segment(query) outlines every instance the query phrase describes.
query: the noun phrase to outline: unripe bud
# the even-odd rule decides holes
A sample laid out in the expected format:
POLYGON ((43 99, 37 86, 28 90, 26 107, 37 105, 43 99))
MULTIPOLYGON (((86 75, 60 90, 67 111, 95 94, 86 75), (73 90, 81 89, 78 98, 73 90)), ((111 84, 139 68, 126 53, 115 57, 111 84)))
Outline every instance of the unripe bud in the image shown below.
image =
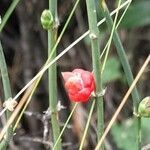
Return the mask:
POLYGON ((42 27, 46 30, 48 30, 52 27, 54 19, 53 18, 52 14, 50 10, 44 10, 41 15, 41 21, 42 27))
POLYGON ((145 98, 140 102, 138 109, 138 113, 140 117, 150 117, 150 96, 149 96, 145 98))

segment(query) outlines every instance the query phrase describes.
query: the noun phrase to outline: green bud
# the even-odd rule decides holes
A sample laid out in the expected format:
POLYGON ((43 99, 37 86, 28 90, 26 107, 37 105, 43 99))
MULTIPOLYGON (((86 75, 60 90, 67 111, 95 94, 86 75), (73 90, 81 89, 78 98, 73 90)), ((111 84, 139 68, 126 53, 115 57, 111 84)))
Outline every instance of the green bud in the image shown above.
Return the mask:
POLYGON ((52 14, 50 10, 44 10, 41 15, 41 22, 42 26, 45 30, 49 30, 52 26, 53 24, 53 20, 54 22, 52 14))
POLYGON ((140 102, 138 109, 138 113, 140 117, 150 117, 150 96, 149 96, 145 98, 140 102))

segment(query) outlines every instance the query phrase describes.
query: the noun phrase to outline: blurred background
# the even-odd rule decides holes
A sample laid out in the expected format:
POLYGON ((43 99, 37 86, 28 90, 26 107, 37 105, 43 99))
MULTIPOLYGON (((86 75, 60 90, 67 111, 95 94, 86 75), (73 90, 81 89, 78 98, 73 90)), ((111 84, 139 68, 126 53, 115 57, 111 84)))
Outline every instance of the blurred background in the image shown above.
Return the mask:
MULTIPOLYGON (((47 59, 47 33, 42 28, 40 21, 40 17, 42 12, 48 5, 46 1, 30 0, 21 0, 14 11, 0 35, 8 67, 11 86, 13 92, 13 96, 33 77, 39 70, 47 59)), ((43 118, 48 107, 48 95, 47 74, 45 74, 42 79, 24 115, 9 147, 10 150, 23 150, 27 148, 30 150, 36 150, 49 149, 52 141, 51 132, 51 128, 47 123, 51 120, 49 115, 44 121, 43 118), (46 126, 49 130, 46 139, 47 143, 43 141, 43 131, 46 126)), ((120 25, 118 31, 124 47, 134 75, 135 76, 150 52, 150 0, 133 0, 133 1, 120 25)), ((87 36, 75 46, 57 62, 58 74, 58 99, 65 108, 60 111, 60 119, 62 127, 68 116, 72 105, 69 100, 65 91, 61 74, 62 71, 71 71, 75 68, 81 68, 92 71, 92 67, 90 43, 89 37, 87 36)), ((105 113, 105 125, 107 126, 108 123, 128 88, 125 76, 116 52, 116 48, 112 43, 108 61, 107 62, 103 77, 103 88, 108 87, 104 97, 105 113)), ((134 144, 135 138, 133 135, 135 125, 132 118, 133 114, 132 105, 132 101, 129 100, 119 116, 117 121, 112 128, 110 133, 105 140, 105 144, 106 150, 134 150, 134 144)), ((63 148, 69 150, 77 150, 80 143, 88 115, 89 106, 91 102, 84 104, 80 104, 77 108, 67 129, 63 135, 63 148)), ((81 1, 58 47, 58 54, 62 51, 80 36, 88 30, 87 15, 85 1, 81 1)), ((58 34, 60 33, 72 8, 75 1, 59 0, 58 2, 59 30, 58 34)), ((92 150, 96 142, 96 112, 92 116, 91 124, 84 147, 87 150, 92 150)), ((141 98, 148 96, 150 93, 150 80, 149 67, 138 83, 138 90, 141 98)), ((149 125, 150 123, 149 119, 143 119, 142 124, 142 130, 143 134, 142 141, 143 146, 150 143, 150 129, 149 125)), ((102 51, 110 35, 105 23, 100 28, 100 45, 102 51)), ((0 0, 0 15, 3 16, 12 2, 8 0, 0 0)), ((117 0, 106 0, 110 11, 116 9, 117 0)), ((97 9, 98 21, 103 18, 98 6, 98 0, 96 0, 97 4, 97 9)), ((0 85, 0 99, 4 99, 2 83, 0 85)), ((1 128, 3 124, 3 120, 1 118, 1 128)))

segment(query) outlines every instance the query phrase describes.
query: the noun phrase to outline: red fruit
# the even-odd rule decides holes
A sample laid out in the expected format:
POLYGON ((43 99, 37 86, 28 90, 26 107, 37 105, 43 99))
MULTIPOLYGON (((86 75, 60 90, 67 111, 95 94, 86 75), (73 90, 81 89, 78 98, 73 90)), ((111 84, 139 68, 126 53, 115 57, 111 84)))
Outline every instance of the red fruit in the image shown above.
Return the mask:
POLYGON ((75 69, 71 72, 62 72, 62 75, 65 81, 65 86, 66 90, 68 93, 70 100, 76 102, 86 102, 88 101, 91 94, 94 90, 94 78, 92 73, 88 71, 86 71, 82 69, 75 69))

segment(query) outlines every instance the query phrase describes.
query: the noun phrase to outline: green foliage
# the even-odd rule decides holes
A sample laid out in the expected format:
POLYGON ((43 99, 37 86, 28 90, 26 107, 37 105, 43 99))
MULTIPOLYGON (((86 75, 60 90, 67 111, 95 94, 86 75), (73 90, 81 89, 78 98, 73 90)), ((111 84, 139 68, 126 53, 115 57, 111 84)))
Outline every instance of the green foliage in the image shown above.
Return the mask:
POLYGON ((119 69, 120 65, 120 63, 117 58, 113 57, 111 57, 107 60, 106 65, 104 71, 102 75, 102 77, 103 83, 107 83, 108 82, 113 81, 120 78, 121 77, 121 73, 119 69))
POLYGON ((134 28, 143 26, 148 25, 150 24, 150 1, 148 0, 138 0, 134 2, 133 2, 126 13, 121 23, 121 26, 125 27, 131 29, 129 28, 134 28))
POLYGON ((132 144, 135 143, 136 138, 135 137, 135 133, 136 133, 134 121, 131 119, 132 120, 128 120, 122 123, 123 124, 117 124, 119 123, 114 124, 114 125, 111 130, 111 132, 113 136, 114 142, 116 143, 117 147, 123 150, 136 150, 136 145, 132 144))
MULTIPOLYGON (((111 134, 113 135, 113 139, 119 149, 120 148, 122 150, 136 150, 136 145, 134 144, 136 140, 135 134, 136 132, 136 124, 137 122, 133 119, 129 119, 120 124, 118 123, 114 124, 114 125, 111 130, 111 134)), ((142 145, 145 145, 149 143, 150 139, 149 132, 150 134, 150 128, 149 123, 150 125, 150 119, 143 118, 142 121, 142 143, 143 141, 142 145)))

